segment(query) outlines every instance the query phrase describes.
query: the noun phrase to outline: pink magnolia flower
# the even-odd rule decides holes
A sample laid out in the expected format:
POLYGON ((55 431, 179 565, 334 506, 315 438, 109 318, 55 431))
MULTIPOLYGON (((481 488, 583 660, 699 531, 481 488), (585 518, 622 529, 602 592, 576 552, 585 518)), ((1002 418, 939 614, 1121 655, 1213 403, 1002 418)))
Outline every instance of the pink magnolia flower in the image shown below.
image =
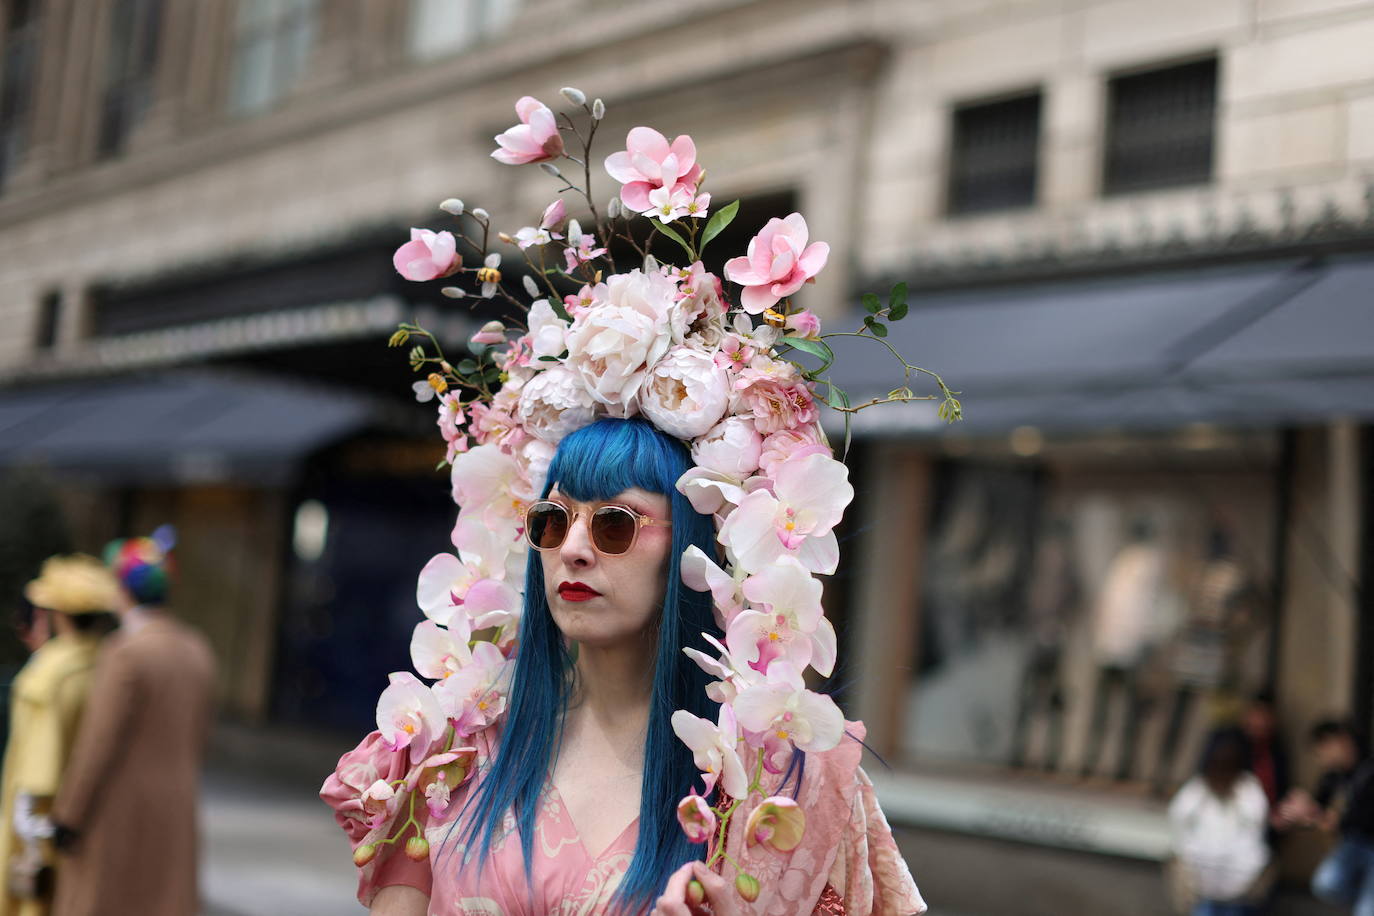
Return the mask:
POLYGON ((844 719, 831 697, 807 690, 799 670, 780 660, 771 666, 767 678, 744 689, 733 704, 739 724, 748 734, 753 733, 765 742, 765 749, 790 746, 809 752, 829 751, 838 745, 844 733, 844 719))
POLYGON ((812 312, 804 310, 787 316, 784 326, 789 335, 810 339, 817 339, 820 333, 821 325, 819 318, 812 312))
POLYGON ((481 345, 498 345, 506 342, 506 329, 503 323, 496 320, 492 320, 485 323, 479 331, 470 338, 471 343, 481 345))
POLYGON ((793 556, 812 572, 832 575, 839 557, 833 530, 854 494, 845 464, 825 455, 809 455, 781 464, 774 478, 772 491, 759 488, 747 494, 727 518, 718 535, 719 541, 732 551, 738 564, 751 573, 761 571, 784 556, 793 556))
POLYGON ((458 737, 466 737, 484 729, 502 715, 506 706, 512 664, 497 646, 488 641, 479 641, 472 647, 472 659, 456 673, 434 686, 433 693, 446 718, 453 723, 458 737))
POLYGON ((553 112, 545 105, 532 97, 526 96, 518 100, 515 107, 521 122, 494 138, 501 148, 493 151, 490 156, 505 164, 517 165, 545 161, 559 157, 564 154, 564 143, 553 112))
POLYGON ((734 383, 742 411, 753 415, 757 430, 764 435, 814 422, 820 414, 808 384, 788 363, 757 357, 750 366, 740 372, 734 383), (764 368, 754 368, 762 363, 764 368))
POLYGON ((651 216, 654 206, 648 197, 651 191, 667 188, 670 194, 680 186, 694 195, 703 171, 697 162, 694 143, 688 135, 679 136, 670 144, 662 134, 652 128, 641 126, 632 129, 627 135, 626 150, 611 154, 605 161, 605 168, 611 176, 622 184, 621 199, 625 206, 638 213, 651 216))
POLYGON ((821 241, 808 245, 808 228, 801 214, 794 213, 783 219, 773 218, 749 243, 746 256, 732 259, 724 265, 727 278, 743 286, 741 305, 749 314, 758 314, 777 303, 781 298, 792 295, 823 268, 828 258, 829 246, 821 241))
POLYGON ((380 696, 377 705, 377 722, 382 738, 393 751, 409 748, 412 764, 426 757, 431 745, 443 732, 445 716, 432 690, 407 671, 389 675, 389 685, 380 696))
POLYGON ((449 276, 461 267, 462 261, 456 250, 456 240, 451 232, 412 228, 410 241, 399 247, 393 257, 393 266, 407 280, 423 282, 449 276))
POLYGON ((677 820, 690 843, 704 843, 711 839, 717 829, 717 819, 714 812, 702 797, 696 794, 691 794, 681 800, 677 807, 677 820))
POLYGON ((790 852, 800 844, 805 830, 805 812, 796 800, 785 796, 771 796, 762 800, 753 810, 747 819, 745 832, 747 845, 751 847, 760 844, 779 852, 790 852))
POLYGON ((717 725, 683 710, 676 710, 670 719, 676 735, 693 751, 695 764, 702 773, 708 795, 719 781, 725 792, 733 798, 743 798, 748 788, 748 779, 737 751, 738 729, 730 705, 721 705, 717 725))
POLYGON ((515 237, 518 247, 523 250, 533 245, 542 245, 547 244, 554 239, 562 239, 563 235, 553 230, 563 221, 566 215, 566 207, 563 198, 558 198, 544 212, 538 227, 524 227, 517 231, 515 237))

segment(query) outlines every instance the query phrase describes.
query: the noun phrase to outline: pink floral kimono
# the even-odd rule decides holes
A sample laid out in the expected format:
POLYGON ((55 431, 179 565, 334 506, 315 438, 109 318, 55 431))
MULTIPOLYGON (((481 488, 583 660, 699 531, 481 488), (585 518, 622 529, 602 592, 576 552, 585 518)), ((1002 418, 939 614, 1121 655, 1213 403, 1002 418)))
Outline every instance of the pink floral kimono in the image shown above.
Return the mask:
MULTIPOLYGON (((454 791, 445 813, 425 826, 431 852, 427 862, 413 863, 392 844, 360 871, 359 901, 368 906, 381 887, 398 884, 413 886, 430 896, 429 916, 585 916, 605 912, 633 855, 637 834, 636 819, 604 851, 584 847, 553 785, 546 786, 536 822, 531 876, 527 879, 513 816, 508 815, 484 865, 462 868, 464 821, 458 817, 475 781, 481 779, 492 754, 495 728, 473 737, 478 750, 472 778, 454 791)), ((754 903, 739 902, 750 916, 806 916, 813 913, 855 916, 901 916, 923 913, 926 908, 895 843, 868 778, 858 765, 862 749, 858 741, 847 736, 834 751, 809 754, 798 800, 807 815, 803 842, 788 854, 745 845, 742 817, 732 822, 726 850, 761 882, 761 894, 754 903)), ((405 751, 391 752, 376 731, 343 758, 320 792, 355 847, 393 832, 395 821, 371 830, 362 810, 361 793, 377 779, 401 779, 407 768, 405 751)), ((861 723, 847 723, 848 734, 861 739, 865 733, 861 723)))

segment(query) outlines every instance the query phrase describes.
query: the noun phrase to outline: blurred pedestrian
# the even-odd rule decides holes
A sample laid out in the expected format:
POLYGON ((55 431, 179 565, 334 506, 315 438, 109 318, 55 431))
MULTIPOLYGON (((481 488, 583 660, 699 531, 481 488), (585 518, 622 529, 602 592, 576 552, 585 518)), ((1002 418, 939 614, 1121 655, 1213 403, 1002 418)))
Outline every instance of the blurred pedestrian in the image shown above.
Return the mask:
POLYGON ((1278 718, 1273 694, 1266 691, 1253 696, 1241 714, 1240 728, 1246 737, 1250 769, 1262 786, 1271 808, 1275 812, 1289 792, 1291 785, 1290 758, 1278 727, 1278 718))
POLYGON ((1299 790, 1292 792, 1280 810, 1280 820, 1284 826, 1311 827, 1339 836, 1335 846, 1318 867, 1312 881, 1313 894, 1329 903, 1352 907, 1355 916, 1374 916, 1374 760, 1363 759, 1361 745, 1352 727, 1346 723, 1330 720, 1318 724, 1311 732, 1312 744, 1323 773, 1314 797, 1299 790))
POLYGON ((1176 896, 1190 908, 1193 916, 1257 916, 1272 882, 1270 854, 1265 835, 1268 817, 1268 802, 1259 780, 1247 770, 1247 738, 1236 729, 1221 729, 1209 736, 1198 773, 1182 786, 1169 805, 1168 813, 1173 840, 1176 896))
POLYGON ((77 739, 76 752, 53 810, 64 877, 57 890, 53 916, 194 916, 198 909, 196 816, 200 767, 211 721, 215 665, 210 646, 200 634, 175 619, 166 608, 174 534, 165 527, 152 536, 112 542, 105 555, 121 586, 121 628, 101 653, 95 674, 92 700, 77 739))
POLYGON ((4 888, 0 895, 0 916, 41 916, 48 913, 57 876, 52 845, 53 826, 49 814, 65 768, 73 752, 74 740, 87 698, 100 638, 109 631, 110 615, 118 599, 116 583, 97 558, 78 554, 51 558, 43 564, 39 577, 28 584, 24 594, 35 610, 30 632, 35 650, 11 685, 10 737, 3 764, 3 793, 0 797, 0 862, 5 866, 4 888), (44 630, 50 626, 53 636, 40 640, 44 630))

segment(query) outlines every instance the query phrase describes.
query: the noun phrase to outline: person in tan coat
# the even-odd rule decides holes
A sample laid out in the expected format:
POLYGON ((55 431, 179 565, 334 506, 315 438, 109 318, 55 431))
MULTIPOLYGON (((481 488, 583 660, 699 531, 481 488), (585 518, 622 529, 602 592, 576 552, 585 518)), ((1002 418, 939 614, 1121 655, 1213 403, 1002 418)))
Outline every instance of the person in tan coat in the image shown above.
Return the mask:
POLYGON ((48 814, 71 754, 88 693, 101 636, 109 630, 101 621, 110 615, 119 597, 114 579, 97 558, 79 554, 49 558, 43 565, 40 576, 26 586, 25 595, 35 609, 35 617, 51 625, 53 636, 39 644, 11 686, 10 736, 5 752, 0 792, 0 862, 3 866, 3 881, 0 885, 0 916, 45 916, 50 910, 52 887, 66 878, 54 869, 53 826, 48 814))
POLYGON ((63 853, 53 916, 194 916, 199 910, 197 883, 197 808, 200 768, 212 717, 215 667, 212 651, 203 636, 170 615, 164 606, 169 574, 170 529, 161 529, 152 537, 116 541, 107 548, 106 559, 122 585, 121 630, 110 637, 98 657, 90 700, 77 737, 75 752, 52 809, 58 847, 63 853))

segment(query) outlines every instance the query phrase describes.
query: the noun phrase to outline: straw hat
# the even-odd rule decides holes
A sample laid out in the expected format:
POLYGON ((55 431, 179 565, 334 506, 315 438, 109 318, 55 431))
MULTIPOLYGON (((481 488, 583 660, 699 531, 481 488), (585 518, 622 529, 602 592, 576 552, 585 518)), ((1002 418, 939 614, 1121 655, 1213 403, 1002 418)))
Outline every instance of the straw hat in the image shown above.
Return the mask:
POLYGON ((118 581, 97 558, 83 553, 51 557, 44 562, 39 577, 29 582, 25 588, 25 596, 34 606, 72 615, 114 612, 119 600, 118 581))

